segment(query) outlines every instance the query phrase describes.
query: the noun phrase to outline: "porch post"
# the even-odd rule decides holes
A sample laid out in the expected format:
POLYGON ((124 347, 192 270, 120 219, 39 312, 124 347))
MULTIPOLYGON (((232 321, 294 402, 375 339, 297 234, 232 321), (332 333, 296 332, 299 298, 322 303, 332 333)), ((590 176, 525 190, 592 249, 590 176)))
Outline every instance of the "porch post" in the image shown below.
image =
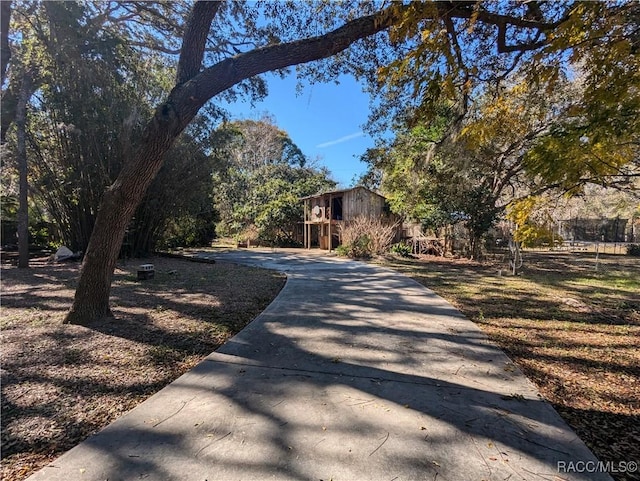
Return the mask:
POLYGON ((304 204, 303 225, 303 231, 304 247, 307 248, 307 199, 304 199, 304 204))
POLYGON ((329 220, 328 231, 328 249, 330 253, 332 250, 332 233, 331 229, 332 225, 332 194, 330 194, 329 197, 329 217, 328 222, 329 220))

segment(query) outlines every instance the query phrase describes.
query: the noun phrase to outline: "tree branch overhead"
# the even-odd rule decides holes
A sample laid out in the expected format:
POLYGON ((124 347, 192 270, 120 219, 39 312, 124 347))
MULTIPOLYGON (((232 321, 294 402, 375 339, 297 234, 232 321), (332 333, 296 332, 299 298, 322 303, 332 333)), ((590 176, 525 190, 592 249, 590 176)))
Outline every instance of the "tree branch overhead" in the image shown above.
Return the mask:
MULTIPOLYGON (((114 74, 114 85, 131 85, 132 92, 123 94, 122 113, 136 97, 147 103, 125 152, 117 158, 119 166, 95 194, 102 202, 96 219, 93 207, 90 225, 94 228, 86 253, 74 305, 66 320, 83 325, 107 314, 111 277, 126 230, 135 212, 174 143, 208 101, 227 90, 230 98, 247 92, 258 97, 267 93, 260 74, 339 55, 334 63, 322 62, 305 72, 316 81, 346 72, 368 80, 371 91, 382 94, 392 91, 387 104, 426 110, 442 97, 458 106, 462 96, 465 113, 468 98, 475 94, 476 82, 514 71, 519 61, 534 57, 525 53, 553 43, 563 49, 571 48, 555 40, 566 31, 557 27, 571 8, 551 6, 549 1, 500 2, 456 1, 394 2, 381 4, 322 2, 266 2, 257 4, 221 0, 186 2, 26 2, 34 7, 32 18, 24 15, 25 2, 2 2, 2 61, 3 85, 1 139, 13 121, 19 83, 19 63, 9 53, 46 70, 44 55, 51 64, 51 75, 43 78, 37 86, 56 87, 56 70, 72 52, 78 67, 107 59, 117 59, 102 71, 91 68, 87 77, 114 74), (33 39, 16 35, 7 36, 6 23, 9 10, 13 7, 12 28, 35 18, 33 39), (37 35, 61 36, 41 57, 24 55, 28 48, 8 50, 8 42, 41 48, 46 41, 37 35), (163 74, 157 88, 146 89, 134 83, 139 72, 163 74), (174 85, 167 87, 165 65, 174 65, 178 53, 174 85), (8 81, 4 78, 5 62, 9 62, 8 81), (497 53, 513 53, 498 60, 497 53), (133 82, 121 82, 131 76, 133 82), (389 35, 376 35, 387 30, 389 35)), ((70 90, 77 94, 80 75, 75 63, 69 70, 70 90)), ((111 97, 104 112, 116 112, 111 97)), ((388 124, 390 114, 384 111, 379 117, 388 124)), ((103 90, 87 89, 87 98, 103 90)), ((596 44, 591 34, 590 45, 596 44)))
POLYGON ((222 1, 198 1, 194 6, 188 21, 181 50, 176 80, 177 84, 181 84, 189 80, 200 71, 202 64, 208 34, 214 17, 222 4, 222 1))

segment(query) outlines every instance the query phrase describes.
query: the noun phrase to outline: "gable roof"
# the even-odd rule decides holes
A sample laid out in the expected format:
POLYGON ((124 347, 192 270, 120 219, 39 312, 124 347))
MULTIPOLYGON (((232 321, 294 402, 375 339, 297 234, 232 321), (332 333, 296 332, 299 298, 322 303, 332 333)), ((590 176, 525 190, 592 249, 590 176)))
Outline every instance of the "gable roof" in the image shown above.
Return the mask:
POLYGON ((321 197, 328 195, 332 195, 339 194, 361 189, 380 197, 384 199, 385 197, 382 195, 363 186, 357 186, 352 188, 329 191, 303 197, 300 198, 300 200, 304 200, 321 197))

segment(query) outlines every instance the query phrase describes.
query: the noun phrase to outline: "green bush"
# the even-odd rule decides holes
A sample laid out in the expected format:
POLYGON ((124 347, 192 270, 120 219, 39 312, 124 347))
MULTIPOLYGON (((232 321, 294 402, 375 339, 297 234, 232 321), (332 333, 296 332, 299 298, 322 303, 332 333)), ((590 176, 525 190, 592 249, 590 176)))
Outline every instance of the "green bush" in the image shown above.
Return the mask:
POLYGON ((627 255, 631 256, 640 257, 640 244, 630 244, 626 246, 627 255))
POLYGON ((366 235, 362 235, 352 240, 350 243, 345 243, 340 245, 336 248, 336 252, 338 255, 345 256, 352 258, 358 258, 362 259, 371 258, 373 254, 371 238, 366 235))
POLYGON ((355 240, 350 246, 350 257, 359 258, 367 258, 371 257, 373 252, 371 239, 369 235, 362 235, 355 240))
POLYGON ((391 249, 390 249, 392 253, 399 255, 402 257, 410 257, 411 255, 411 246, 408 245, 404 243, 398 243, 393 245, 392 244, 391 249))

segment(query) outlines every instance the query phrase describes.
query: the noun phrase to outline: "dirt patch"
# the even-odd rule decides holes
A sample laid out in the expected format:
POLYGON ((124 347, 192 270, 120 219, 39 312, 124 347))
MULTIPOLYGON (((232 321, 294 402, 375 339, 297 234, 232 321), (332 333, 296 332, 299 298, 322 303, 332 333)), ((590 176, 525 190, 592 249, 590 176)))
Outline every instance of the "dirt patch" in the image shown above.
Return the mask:
POLYGON ((23 270, 7 265, 2 266, 2 310, 0 314, 2 379, 2 479, 8 481, 21 480, 111 422, 188 370, 241 329, 267 306, 284 285, 284 275, 275 272, 225 263, 199 264, 173 259, 145 259, 155 265, 155 279, 136 282, 136 263, 120 266, 115 273, 111 302, 114 318, 106 319, 87 327, 63 325, 62 320, 72 301, 79 264, 50 265, 43 260, 32 262, 32 269, 23 270))
POLYGON ((612 463, 611 476, 620 481, 639 480, 639 472, 615 472, 619 463, 640 462, 640 262, 632 257, 607 255, 596 259, 594 254, 525 253, 523 271, 518 276, 504 275, 509 270, 499 261, 480 263, 467 260, 428 257, 407 261, 399 259, 386 261, 388 265, 408 274, 452 303, 487 333, 515 362, 601 461, 612 463))

